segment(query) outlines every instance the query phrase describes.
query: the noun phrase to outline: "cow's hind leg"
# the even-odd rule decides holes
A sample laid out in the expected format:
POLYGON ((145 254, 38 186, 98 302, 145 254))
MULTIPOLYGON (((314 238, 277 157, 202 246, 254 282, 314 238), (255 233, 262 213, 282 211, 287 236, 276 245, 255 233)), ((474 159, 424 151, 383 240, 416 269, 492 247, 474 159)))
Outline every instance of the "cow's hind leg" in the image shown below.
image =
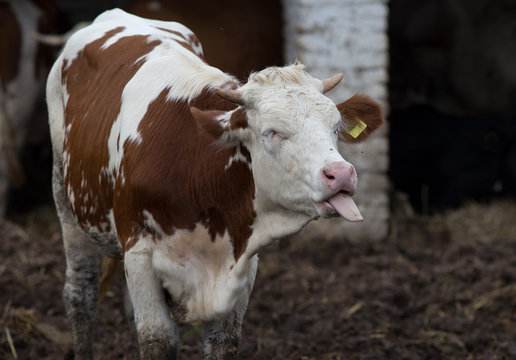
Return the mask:
POLYGON ((151 251, 146 249, 135 250, 138 244, 125 255, 124 262, 127 285, 132 305, 134 309, 134 317, 140 350, 141 360, 169 360, 176 359, 179 339, 177 327, 171 317, 166 301, 165 293, 160 280, 157 278, 152 266, 151 255, 151 251))
POLYGON ((239 358, 239 347, 241 332, 241 326, 246 311, 249 298, 254 283, 258 261, 257 255, 250 260, 248 271, 248 286, 242 293, 238 299, 232 312, 223 318, 211 321, 207 321, 203 322, 203 326, 204 360, 231 360, 239 358))
POLYGON ((63 295, 69 322, 72 328, 76 360, 93 359, 93 336, 96 325, 99 278, 99 256, 96 248, 86 233, 79 228, 72 216, 67 204, 63 187, 62 170, 57 164, 54 168, 53 187, 57 211, 60 219, 66 258, 66 277, 63 295))
POLYGON ((63 238, 65 246, 65 251, 67 263, 66 274, 66 279, 63 294, 69 321, 72 327, 74 341, 75 355, 75 359, 93 359, 93 336, 96 325, 97 315, 98 292, 99 276, 99 258, 96 249, 84 233, 79 229, 74 227, 70 224, 63 224, 63 238))

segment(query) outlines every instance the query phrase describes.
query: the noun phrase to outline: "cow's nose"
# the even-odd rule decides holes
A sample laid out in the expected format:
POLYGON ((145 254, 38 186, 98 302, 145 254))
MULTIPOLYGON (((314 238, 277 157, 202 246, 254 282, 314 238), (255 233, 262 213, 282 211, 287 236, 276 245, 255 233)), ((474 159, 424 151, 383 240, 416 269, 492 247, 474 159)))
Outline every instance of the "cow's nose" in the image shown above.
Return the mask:
POLYGON ((322 178, 324 183, 332 190, 336 192, 341 191, 345 191, 353 193, 356 185, 357 180, 357 176, 355 170, 353 166, 347 163, 343 162, 337 162, 329 165, 325 167, 322 171, 322 178))

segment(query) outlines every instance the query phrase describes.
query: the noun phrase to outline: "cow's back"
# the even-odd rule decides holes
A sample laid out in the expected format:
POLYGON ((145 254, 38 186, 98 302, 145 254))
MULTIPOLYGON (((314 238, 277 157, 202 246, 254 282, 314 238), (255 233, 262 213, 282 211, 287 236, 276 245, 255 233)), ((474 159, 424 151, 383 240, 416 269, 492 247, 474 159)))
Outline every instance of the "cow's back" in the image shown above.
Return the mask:
MULTIPOLYGON (((51 130, 54 149, 57 157, 62 158, 64 187, 71 210, 81 226, 99 233, 114 232, 113 207, 114 187, 124 185, 127 175, 120 171, 120 165, 124 157, 124 150, 132 143, 137 144, 141 142, 140 127, 150 104, 163 96, 168 101, 187 102, 199 96, 210 84, 221 85, 230 80, 229 76, 214 68, 209 67, 202 59, 202 51, 195 35, 185 27, 177 23, 146 20, 116 9, 104 13, 97 18, 92 25, 78 32, 71 37, 51 72, 47 88, 51 130)), ((185 116, 178 111, 167 115, 173 117, 185 116)))

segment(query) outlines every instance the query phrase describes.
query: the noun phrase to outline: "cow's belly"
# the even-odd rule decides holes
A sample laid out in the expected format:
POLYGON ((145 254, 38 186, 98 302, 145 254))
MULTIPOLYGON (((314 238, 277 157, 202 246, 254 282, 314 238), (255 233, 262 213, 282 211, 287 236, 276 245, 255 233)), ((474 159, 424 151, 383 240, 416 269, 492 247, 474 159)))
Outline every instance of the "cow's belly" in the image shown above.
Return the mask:
MULTIPOLYGON (((193 232, 182 230, 169 237, 146 243, 152 247, 152 263, 153 269, 172 298, 173 303, 181 309, 182 314, 174 315, 181 317, 187 322, 214 319, 229 313, 234 307, 240 296, 248 296, 255 277, 258 259, 256 255, 249 259, 245 255, 240 257, 236 263, 229 236, 217 237, 213 242, 204 226, 198 224, 193 232)), ((134 249, 138 252, 139 244, 134 249)))

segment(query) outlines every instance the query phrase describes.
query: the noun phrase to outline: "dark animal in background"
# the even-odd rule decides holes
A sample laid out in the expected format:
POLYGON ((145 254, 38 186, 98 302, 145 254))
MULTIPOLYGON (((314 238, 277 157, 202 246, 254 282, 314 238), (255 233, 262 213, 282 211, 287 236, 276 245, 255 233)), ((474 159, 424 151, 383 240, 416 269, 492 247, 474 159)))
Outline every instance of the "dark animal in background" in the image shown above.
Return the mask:
POLYGON ((258 7, 253 2, 228 0, 210 1, 170 0, 133 0, 128 5, 125 10, 138 16, 159 20, 180 22, 191 29, 195 29, 196 34, 203 45, 204 57, 209 64, 235 76, 242 80, 246 79, 252 71, 256 71, 272 65, 278 66, 283 64, 283 37, 281 1, 262 1, 258 7), (199 14, 210 14, 210 16, 199 16, 199 14))
POLYGON ((38 116, 36 112, 44 107, 44 86, 48 72, 55 58, 55 49, 49 47, 39 43, 32 37, 32 32, 53 33, 58 30, 58 10, 52 1, 36 1, 14 0, 0 2, 0 31, 2 35, 0 39, 0 88, 0 217, 4 216, 7 205, 8 192, 10 187, 18 187, 25 183, 27 177, 20 160, 23 148, 30 138, 33 142, 48 140, 48 128, 43 116, 38 116))
POLYGON ((469 199, 486 200, 500 196, 516 196, 516 122, 494 116, 455 116, 442 113, 429 106, 415 106, 407 109, 395 111, 390 114, 390 165, 389 174, 396 188, 408 194, 416 211, 428 213, 457 206, 469 199))

